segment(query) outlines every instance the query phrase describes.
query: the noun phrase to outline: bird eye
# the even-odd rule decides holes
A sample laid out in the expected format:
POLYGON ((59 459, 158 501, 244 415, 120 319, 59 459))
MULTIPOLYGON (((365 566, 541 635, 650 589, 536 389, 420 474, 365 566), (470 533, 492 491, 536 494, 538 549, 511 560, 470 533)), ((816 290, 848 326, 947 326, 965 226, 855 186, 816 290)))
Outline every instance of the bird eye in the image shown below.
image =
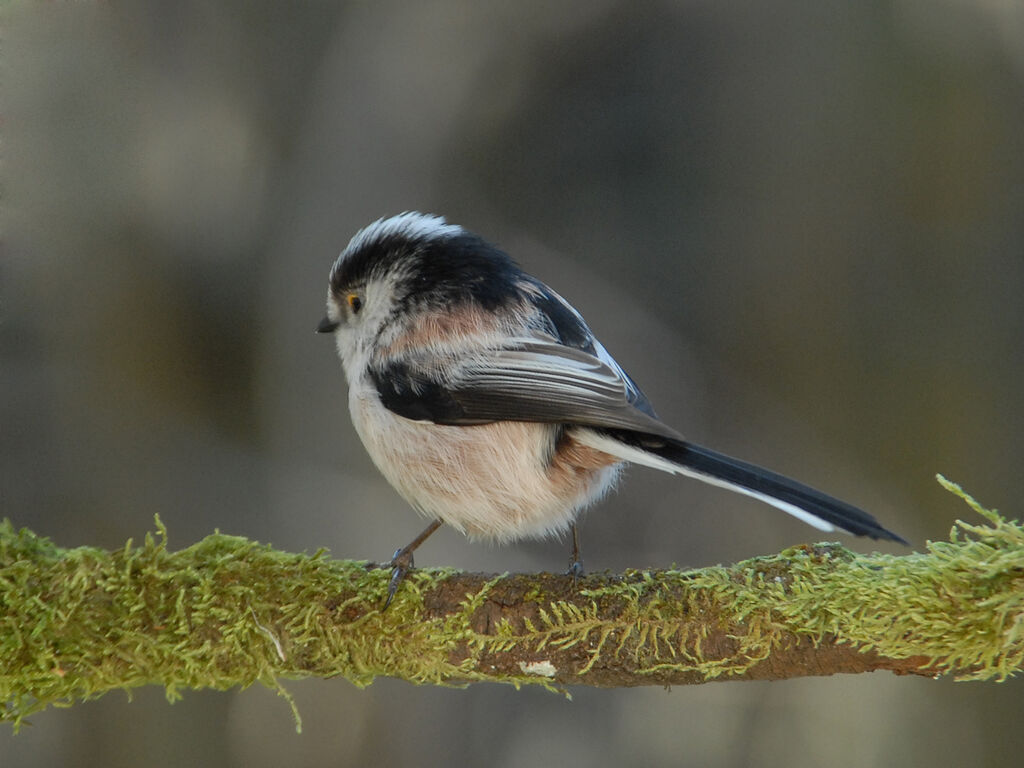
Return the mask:
POLYGON ((363 305, 363 300, 357 293, 348 293, 346 299, 348 304, 354 314, 358 314, 363 305))

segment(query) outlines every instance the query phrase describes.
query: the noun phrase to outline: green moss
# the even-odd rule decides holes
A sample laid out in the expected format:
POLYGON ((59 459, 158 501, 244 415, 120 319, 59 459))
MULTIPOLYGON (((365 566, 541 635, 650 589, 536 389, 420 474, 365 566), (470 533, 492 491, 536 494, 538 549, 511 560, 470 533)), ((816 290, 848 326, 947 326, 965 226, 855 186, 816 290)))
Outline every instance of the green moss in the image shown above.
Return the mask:
POLYGON ((590 575, 575 590, 568 579, 544 574, 481 577, 445 569, 416 570, 407 577, 389 610, 381 612, 390 574, 361 562, 330 560, 322 550, 311 555, 284 553, 243 538, 216 533, 183 550, 171 553, 159 519, 156 534, 111 553, 94 548, 60 549, 46 539, 5 522, 0 529, 0 717, 19 723, 31 712, 146 684, 163 684, 171 701, 187 688, 227 688, 260 682, 288 697, 279 680, 309 676, 343 676, 360 687, 383 674, 423 684, 463 685, 477 680, 556 687, 566 683, 617 684, 609 670, 627 668, 635 679, 657 681, 674 672, 696 681, 747 674, 796 637, 812 643, 839 643, 891 659, 915 659, 932 674, 955 673, 959 679, 1002 680, 1024 663, 1024 528, 983 507, 942 478, 943 486, 960 496, 987 522, 979 526, 958 521, 947 542, 930 542, 925 553, 858 556, 833 543, 799 547, 737 564, 685 572, 644 570, 590 575))
POLYGON ((552 602, 540 610, 540 625, 528 622, 518 632, 504 625, 495 638, 478 638, 483 646, 506 652, 520 645, 539 653, 552 646, 564 649, 584 644, 590 657, 580 674, 588 673, 600 659, 606 664, 628 652, 640 675, 667 671, 695 672, 707 679, 745 674, 796 634, 819 642, 832 640, 891 659, 922 659, 922 667, 937 675, 953 672, 961 680, 1004 680, 1024 664, 1024 527, 985 509, 955 485, 938 476, 942 486, 962 498, 991 525, 973 525, 957 520, 948 542, 928 542, 926 552, 903 556, 857 555, 835 543, 791 548, 777 555, 751 559, 730 568, 709 568, 686 572, 627 572, 621 579, 581 594, 602 600, 585 605, 566 601, 552 602), (719 618, 734 643, 728 654, 704 652, 710 625, 689 619, 711 614, 719 618), (607 605, 618 602, 618 609, 609 612, 607 605))

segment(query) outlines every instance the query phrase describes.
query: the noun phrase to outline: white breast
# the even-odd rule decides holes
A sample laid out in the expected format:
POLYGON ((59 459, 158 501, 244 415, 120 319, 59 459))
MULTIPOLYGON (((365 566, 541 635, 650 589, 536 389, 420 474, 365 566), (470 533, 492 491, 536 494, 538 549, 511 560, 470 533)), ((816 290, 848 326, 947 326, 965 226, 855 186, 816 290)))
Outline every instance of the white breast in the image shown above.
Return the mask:
POLYGON ((429 518, 438 518, 470 537, 506 541, 527 537, 543 537, 564 531, 582 508, 599 498, 613 485, 620 465, 586 466, 570 471, 554 471, 549 456, 557 429, 552 425, 522 422, 502 422, 473 426, 447 426, 406 419, 387 410, 380 402, 376 390, 367 382, 350 383, 350 410, 354 425, 374 463, 396 490, 418 511, 429 518))

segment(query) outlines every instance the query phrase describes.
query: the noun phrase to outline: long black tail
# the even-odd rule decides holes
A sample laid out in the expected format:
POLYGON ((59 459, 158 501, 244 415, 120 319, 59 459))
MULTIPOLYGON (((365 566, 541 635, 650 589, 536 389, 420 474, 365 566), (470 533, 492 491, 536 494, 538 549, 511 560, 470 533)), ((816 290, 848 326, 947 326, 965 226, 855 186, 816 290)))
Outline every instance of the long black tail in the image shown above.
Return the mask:
POLYGON ((674 465, 673 470, 762 500, 822 530, 837 528, 852 534, 893 541, 909 546, 908 542, 898 535, 882 527, 874 517, 862 510, 785 476, 692 443, 654 438, 634 433, 614 431, 617 438, 642 450, 666 460, 674 465))

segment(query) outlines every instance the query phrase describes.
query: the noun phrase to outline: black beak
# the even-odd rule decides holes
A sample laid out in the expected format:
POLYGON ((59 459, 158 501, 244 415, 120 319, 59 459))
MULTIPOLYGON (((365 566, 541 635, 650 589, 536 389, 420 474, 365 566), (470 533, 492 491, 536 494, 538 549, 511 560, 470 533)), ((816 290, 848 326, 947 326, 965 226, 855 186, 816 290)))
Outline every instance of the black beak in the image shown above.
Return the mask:
POLYGON ((340 324, 337 322, 331 321, 329 317, 325 317, 318 325, 316 329, 316 333, 331 333, 335 331, 340 324))

